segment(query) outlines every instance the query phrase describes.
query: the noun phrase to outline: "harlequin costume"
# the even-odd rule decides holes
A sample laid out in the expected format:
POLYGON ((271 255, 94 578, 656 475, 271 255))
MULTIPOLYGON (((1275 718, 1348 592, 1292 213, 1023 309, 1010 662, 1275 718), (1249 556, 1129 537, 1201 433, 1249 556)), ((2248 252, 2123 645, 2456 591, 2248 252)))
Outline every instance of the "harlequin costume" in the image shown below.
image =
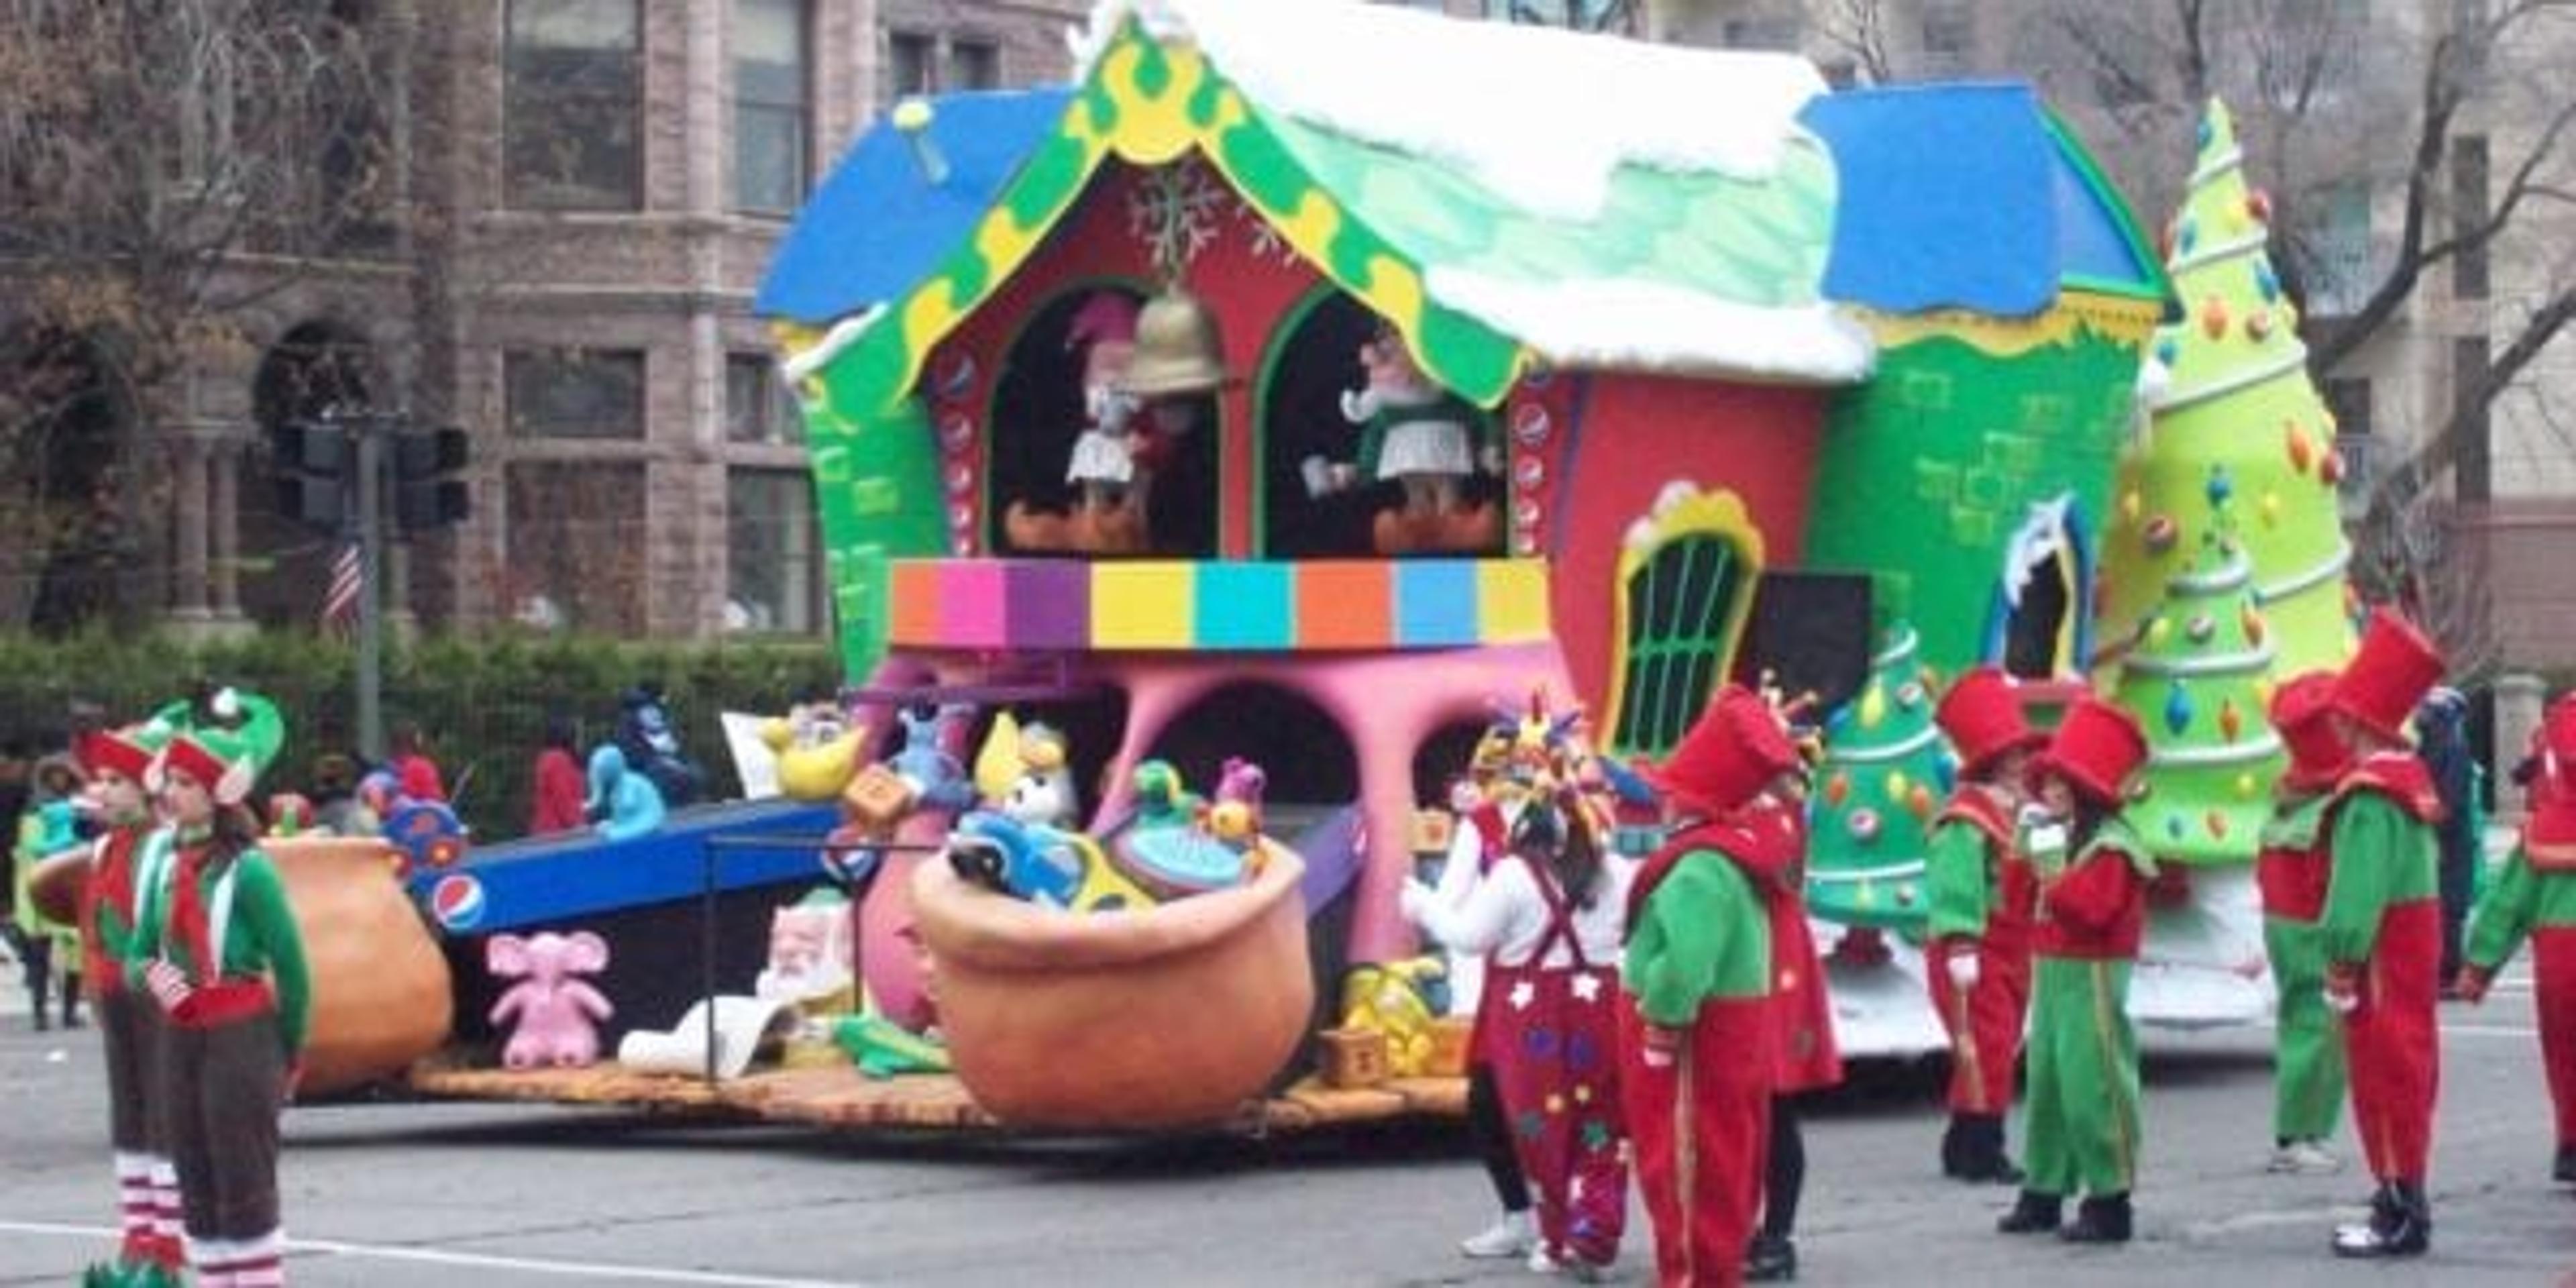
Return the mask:
MULTIPOLYGON (((283 1239, 277 1182, 278 1113, 305 1040, 311 992, 300 938, 279 872, 264 854, 215 825, 183 825, 176 829, 166 888, 145 891, 128 968, 129 982, 148 989, 168 1018, 160 1076, 170 1147, 180 1175, 188 1256, 201 1284, 257 1288, 283 1283, 283 1239)), ((199 726, 177 734, 165 748, 155 772, 165 782, 180 774, 205 786, 219 815, 242 802, 283 738, 274 707, 250 695, 230 695, 242 718, 237 728, 199 726)))
POLYGON ((2335 676, 2322 670, 2297 677, 2275 689, 2268 714, 2289 752, 2290 763, 2276 784, 2272 813, 2262 829, 2256 871, 2264 917, 2264 940, 2277 994, 2274 1130, 2276 1171, 2332 1165, 2320 1146, 2335 1133, 2346 1084, 2341 1024, 2326 1000, 2323 932, 2319 924, 2325 907, 2329 868, 2324 821, 2337 781, 2348 766, 2349 752, 2330 722, 2335 676))
POLYGON ((1408 885, 1405 907, 1454 950, 1488 954, 1472 1043, 1473 1059, 1493 1077, 1521 1175, 1537 1189, 1537 1251, 1534 1265, 1600 1269, 1614 1261, 1626 1222, 1627 1176, 1619 1096, 1617 955, 1625 908, 1625 866, 1605 855, 1591 889, 1578 898, 1555 875, 1548 860, 1581 828, 1598 853, 1601 836, 1569 793, 1555 803, 1533 802, 1519 811, 1507 851, 1461 906, 1443 903, 1426 886, 1408 885))
POLYGON ((2531 813, 2501 874, 2478 904, 2470 925, 2462 990, 2471 1000, 2482 1000, 2495 975, 2528 936, 2533 946, 2538 1030, 2555 1118, 2554 1180, 2576 1183, 2576 694, 2562 696, 2550 707, 2541 732, 2537 771, 2531 783, 2531 813))
POLYGON ((1960 759, 1960 785, 1937 816, 1927 845, 1926 880, 1930 906, 1927 975, 1934 1006, 1949 1034, 1953 1055, 1947 1098, 1952 1117, 1941 1148, 1944 1174, 1964 1180, 2015 1183, 2023 1178, 2005 1151, 2005 1117, 2012 1103, 2030 993, 2030 937, 2038 886, 2019 846, 2016 796, 1991 780, 2010 754, 2035 750, 2047 741, 2046 733, 2030 728, 2008 678, 1998 668, 1980 667, 1957 678, 1934 714, 1960 759))
POLYGON ((1748 1253, 1748 1277, 1756 1280, 1793 1278, 1797 1267, 1793 1233, 1804 1182, 1805 1150, 1792 1096, 1839 1085, 1844 1073, 1833 1029, 1830 1000, 1804 897, 1808 833, 1804 804, 1765 795, 1737 814, 1737 821, 1757 842, 1731 852, 1754 876, 1765 901, 1772 962, 1772 1007, 1775 1019, 1773 1104, 1766 1144, 1761 1224, 1748 1253))
POLYGON ((180 1203, 176 1172, 164 1143, 166 1132, 151 1082, 162 1045, 160 1015, 149 997, 127 988, 124 970, 135 928, 138 863, 155 828, 141 789, 151 763, 171 731, 158 722, 118 731, 96 731, 82 737, 74 748, 101 803, 103 832, 93 841, 79 912, 88 981, 108 1079, 112 1160, 118 1187, 122 1241, 113 1266, 92 1268, 84 1282, 96 1285, 175 1284, 185 1262, 180 1243, 180 1203))
MULTIPOLYGON (((1530 1196, 1504 1113, 1494 1071, 1471 1043, 1468 1055, 1468 1132, 1502 1210, 1495 1224, 1460 1241, 1460 1252, 1473 1260, 1522 1256, 1537 1246, 1530 1196)), ((1510 741, 1501 730, 1489 730, 1475 747, 1467 776, 1451 801, 1459 820, 1441 873, 1435 898, 1446 907, 1459 905, 1505 851, 1510 815, 1519 808, 1519 792, 1503 779, 1510 741)), ((1482 997, 1484 962, 1473 953, 1452 959, 1452 998, 1482 997)))
POLYGON ((2033 767, 2034 782, 2062 778, 2084 808, 2102 812, 2090 835, 2071 835, 2072 854, 2060 846, 2031 846, 2039 893, 2033 930, 2034 996, 2029 1039, 2026 1176, 2019 1203, 1997 1226, 2007 1234, 2058 1229, 2064 1196, 2085 1193, 2077 1219, 2060 1232, 2070 1242, 2124 1243, 2131 1235, 2131 1199, 2141 1138, 2137 1044, 2125 1001, 2144 926, 2144 894, 2155 865, 2145 844, 2118 813, 2126 781, 2147 756, 2145 736, 2128 713, 2087 696, 2076 699, 2033 767))
POLYGON ((2330 869, 2322 924, 2329 994, 2342 1007, 2354 1120, 2378 1188, 2367 1224, 2338 1228, 2332 1245, 2339 1255, 2369 1257, 2419 1254, 2429 1248, 2430 1212, 2425 1192, 2438 1073, 2437 1009, 2442 935, 2435 828, 2442 811, 2430 776, 2421 761, 2403 748, 2405 720, 2442 675, 2440 654, 2414 627, 2385 611, 2375 614, 2352 661, 2336 680, 2334 710, 2396 747, 2359 756, 2337 782, 2326 810, 2330 869))
POLYGON ((1780 833, 1748 826, 1734 814, 1774 778, 1799 767, 1799 756, 1766 703, 1740 686, 1727 685, 1665 763, 1641 770, 1681 823, 1640 872, 1630 893, 1624 966, 1623 1091, 1641 1190, 1655 1231, 1659 1283, 1666 1285, 1723 1285, 1741 1283, 1764 1170, 1779 1023, 1771 998, 1773 969, 1768 906, 1756 873, 1779 865, 1780 833))

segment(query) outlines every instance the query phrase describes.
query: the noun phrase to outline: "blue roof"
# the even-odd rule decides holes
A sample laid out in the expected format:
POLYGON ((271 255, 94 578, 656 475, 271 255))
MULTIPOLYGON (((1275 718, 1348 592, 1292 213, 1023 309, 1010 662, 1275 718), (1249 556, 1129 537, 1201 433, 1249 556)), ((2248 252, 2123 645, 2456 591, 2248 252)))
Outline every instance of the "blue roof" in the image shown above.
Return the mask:
POLYGON ((2069 150, 2077 145, 2061 131, 2060 146, 2054 149, 2053 182, 2058 225, 2059 272, 2064 279, 2082 278, 2161 291, 2164 278, 2160 265, 2145 259, 2145 249, 2134 237, 2118 213, 2107 204, 2069 150))
POLYGON ((1959 83, 1854 90, 1818 97, 1802 112, 1803 123, 1825 140, 1837 163, 1839 191, 1833 249, 1823 289, 1826 297, 1898 314, 1954 307, 1997 316, 2025 316, 2044 311, 2056 299, 2061 270, 2052 163, 2054 147, 2035 93, 2019 83, 1959 83))
POLYGON ((935 186, 928 182, 907 141, 884 115, 854 144, 798 216, 774 257, 753 307, 756 314, 819 325, 896 298, 930 276, 947 254, 965 240, 1036 146, 1056 131, 1074 91, 1060 86, 1020 91, 957 94, 934 98, 928 133, 950 170, 945 181, 935 186))

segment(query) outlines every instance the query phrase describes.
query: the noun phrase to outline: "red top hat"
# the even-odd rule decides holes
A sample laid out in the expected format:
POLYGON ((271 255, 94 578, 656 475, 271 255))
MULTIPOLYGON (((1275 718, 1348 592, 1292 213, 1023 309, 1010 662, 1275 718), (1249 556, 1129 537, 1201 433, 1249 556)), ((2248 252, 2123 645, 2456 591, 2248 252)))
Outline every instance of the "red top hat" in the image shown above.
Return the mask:
POLYGON ((154 757, 154 750, 129 737, 131 731, 102 731, 84 734, 74 748, 75 756, 85 773, 93 777, 105 772, 112 772, 135 782, 141 782, 154 757))
POLYGON ((1962 759, 1961 774, 1972 779, 1984 775, 1996 760, 2014 751, 2036 748, 2047 743, 2047 733, 2029 727, 2011 680, 1998 667, 1982 666, 1963 673, 1952 684, 1935 711, 1935 719, 1962 759))
POLYGON ((1802 760, 1771 707, 1754 692, 1732 683, 1723 686, 1671 755, 1659 765, 1640 763, 1637 770, 1656 790, 1683 808, 1712 816, 1727 814, 1754 798, 1773 778, 1799 768, 1802 760))
POLYGON ((2333 706, 2389 739, 2404 741, 2404 725, 2420 703, 2442 677, 2444 665, 2438 650, 2413 623, 2382 608, 2373 612, 2356 652, 2339 677, 2333 706))
POLYGON ((2291 761, 2281 781, 2294 790, 2311 793, 2332 787, 2350 763, 2351 751, 2327 716, 2333 711, 2338 679, 2333 671, 2321 669, 2300 674, 2276 688, 2269 705, 2268 717, 2287 747, 2291 761))
POLYGON ((2122 801, 2125 781, 2147 759, 2147 741, 2133 715, 2088 694, 2081 696, 2067 709, 2056 731, 2034 767, 2036 772, 2053 772, 2067 779, 2078 791, 2104 807, 2117 807, 2122 801))
POLYGON ((2532 782, 2529 817, 2523 839, 2534 860, 2576 860, 2576 693, 2561 696, 2550 706, 2539 735, 2539 771, 2532 782))

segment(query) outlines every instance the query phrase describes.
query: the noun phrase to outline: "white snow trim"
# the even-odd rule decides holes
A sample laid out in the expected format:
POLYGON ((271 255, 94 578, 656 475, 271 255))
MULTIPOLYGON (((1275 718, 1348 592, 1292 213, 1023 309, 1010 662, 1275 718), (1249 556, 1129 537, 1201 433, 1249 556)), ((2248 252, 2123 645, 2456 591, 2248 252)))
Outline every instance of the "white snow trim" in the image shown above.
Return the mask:
POLYGON ((1937 726, 1928 725, 1898 743, 1872 748, 1828 748, 1826 759, 1830 764, 1874 764, 1899 759, 1931 747, 1941 735, 1937 726))
POLYGON ((865 334, 868 329, 886 313, 885 305, 877 304, 832 325, 821 340, 788 358, 781 365, 782 377, 792 384, 817 372, 865 334))
POLYGON ((1856 383, 1870 375, 1875 345, 1867 330, 1824 302, 1779 308, 1745 305, 1667 284, 1626 278, 1537 282, 1509 279, 1455 266, 1433 266, 1425 275, 1426 292, 1434 299, 1524 343, 1553 366, 1698 374, 1722 374, 1830 384, 1856 383))
POLYGON ((2063 554, 2070 566, 2074 557, 2066 521, 2074 500, 2070 492, 2053 500, 2029 504, 2025 521, 2010 540, 2004 571, 2006 603, 2017 612, 2022 606, 2022 598, 2034 574, 2050 557, 2063 554))
POLYGON ((2169 414, 2194 405, 2289 375, 2303 372, 2307 353, 2303 343, 2293 340, 2289 349, 2266 364, 2237 372, 2224 379, 2185 387, 2168 384, 2154 408, 2155 413, 2169 414))
POLYGON ((2349 566, 2353 549, 2348 541, 2339 541, 2338 547, 2328 559, 2302 572, 2270 585, 2257 586, 2254 593, 2258 603, 2267 604, 2283 600, 2338 578, 2349 566))
POLYGON ((2159 768, 2201 768, 2236 765, 2258 761, 2279 753, 2283 749, 2278 737, 2267 729, 2256 737, 2248 741, 2220 746, 2150 750, 2149 765, 2159 768))
POLYGON ((1229 80, 1263 108, 1373 143, 1458 164, 1501 197, 1529 210, 1587 221, 1600 210, 1611 175, 1622 163, 1689 172, 1713 171, 1757 182, 1770 176, 1805 104, 1828 89, 1814 65, 1795 55, 1682 47, 1512 23, 1456 20, 1421 9, 1348 0, 1101 0, 1070 41, 1079 77, 1086 77, 1131 12, 1158 41, 1195 44, 1229 80))

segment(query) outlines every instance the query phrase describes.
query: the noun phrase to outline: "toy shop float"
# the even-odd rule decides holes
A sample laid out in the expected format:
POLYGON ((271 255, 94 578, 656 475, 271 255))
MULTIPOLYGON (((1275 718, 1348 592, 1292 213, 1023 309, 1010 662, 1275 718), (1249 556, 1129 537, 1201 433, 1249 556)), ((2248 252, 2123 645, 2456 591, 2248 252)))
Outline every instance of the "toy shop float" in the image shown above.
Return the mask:
MULTIPOLYGON (((438 1068, 415 1079, 432 1092, 674 1104, 810 1121, 1089 1128, 1255 1120, 1279 1126, 1457 1107, 1456 1054, 1395 894, 1450 821, 1439 807, 1504 702, 1538 691, 1579 702, 1612 759, 1665 753, 1722 677, 1772 671, 1831 708, 1811 885, 1847 1053, 1909 1056, 1941 1047, 1918 957, 1922 818, 1951 773, 1928 703, 1961 666, 1999 661, 2042 700, 2084 683, 2104 581, 2105 541, 2131 531, 2113 487, 2155 444, 2135 439, 2142 364, 2171 290, 2116 194, 2025 86, 1984 83, 1828 94, 1809 64, 1783 56, 1664 47, 1368 6, 1207 3, 1106 4, 1091 18, 1074 87, 909 101, 858 143, 791 229, 762 292, 806 414, 850 690, 816 733, 780 737, 816 755, 856 909, 835 907, 810 853, 723 895, 777 921, 767 971, 792 978, 847 1059, 725 1079, 658 1078, 640 1067, 745 1069, 777 999, 670 995, 675 928, 618 928, 616 916, 690 914, 678 881, 613 894, 580 843, 523 873, 550 900, 471 928, 451 955, 488 995, 511 995, 540 935, 571 965, 650 963, 572 1005, 633 1047, 634 1061, 554 1069, 438 1068)), ((2184 1025, 2252 1019, 2263 1003, 2231 941, 2164 954, 2152 930, 2139 995, 2178 982, 2154 1015, 2184 1025)), ((652 833, 689 867, 728 814, 691 839, 684 820, 652 833)), ((2157 924, 2199 897, 2187 875, 2168 884, 2157 924)), ((714 991, 744 989, 756 962, 726 960, 714 991)), ((502 873, 497 854, 448 875, 502 873)))

